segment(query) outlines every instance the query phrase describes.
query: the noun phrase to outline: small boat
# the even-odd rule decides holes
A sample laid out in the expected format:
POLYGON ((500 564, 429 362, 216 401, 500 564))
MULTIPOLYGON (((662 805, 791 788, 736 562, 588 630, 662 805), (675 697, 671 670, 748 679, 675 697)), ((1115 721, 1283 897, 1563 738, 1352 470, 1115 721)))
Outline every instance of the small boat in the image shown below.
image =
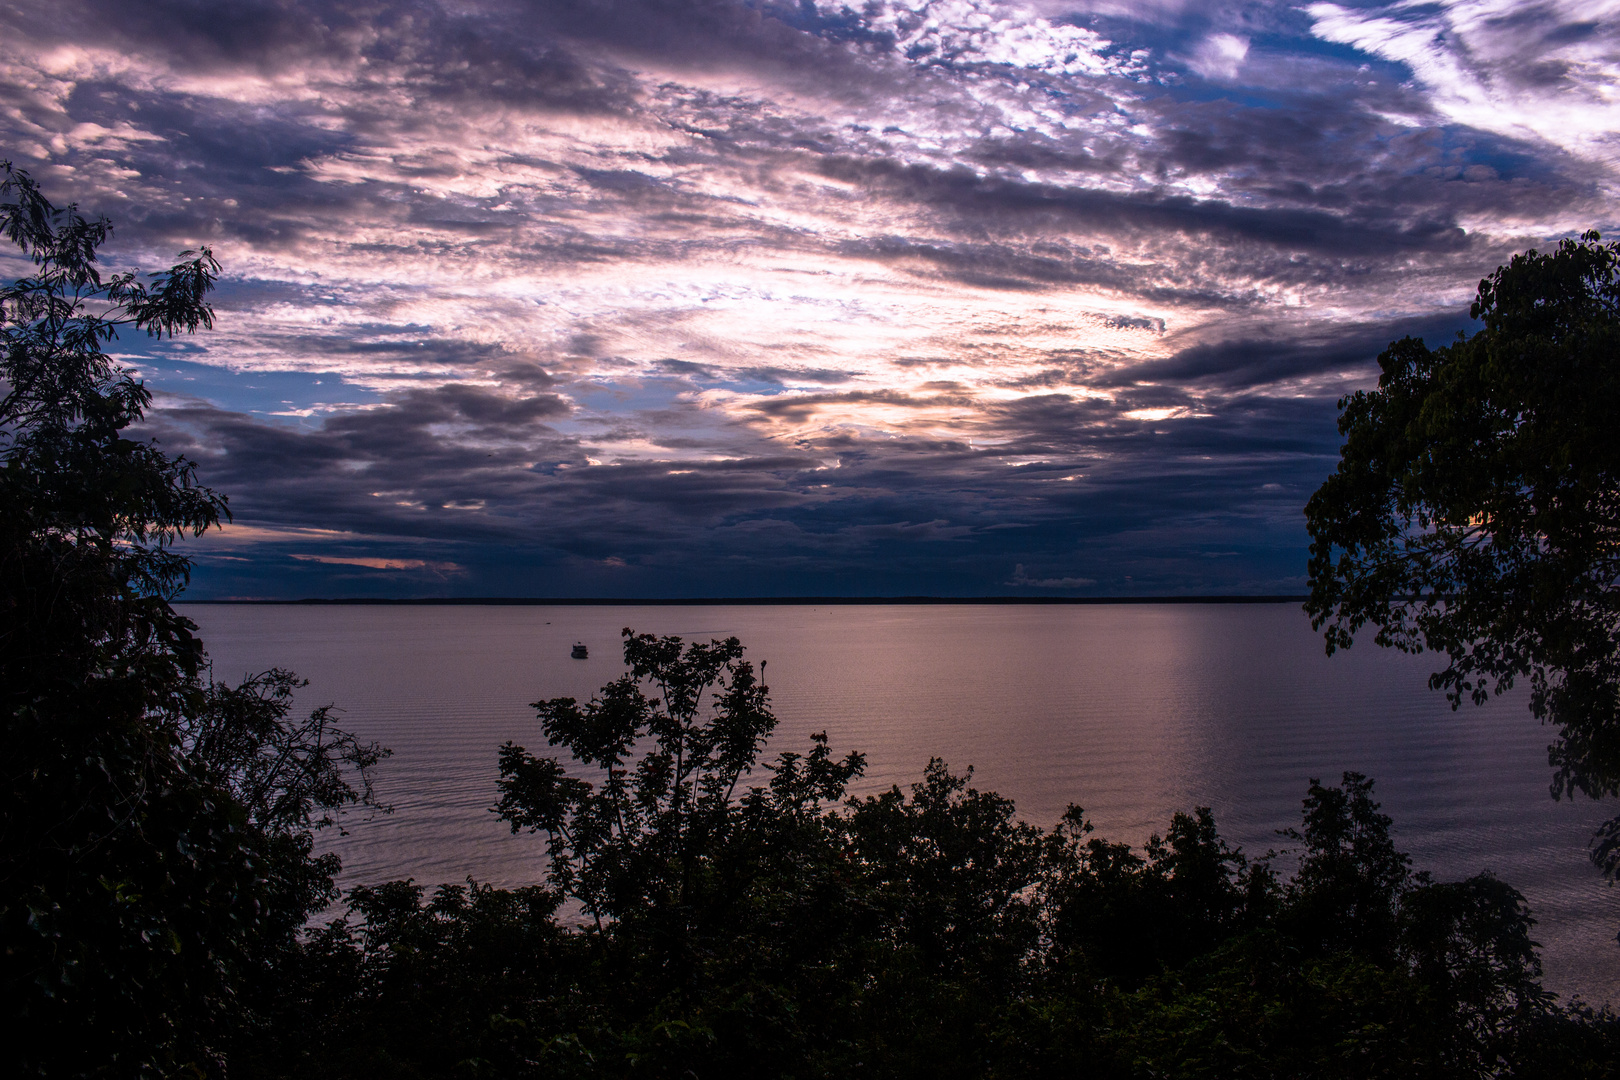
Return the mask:
POLYGON ((588 650, 586 645, 582 643, 575 643, 572 648, 571 657, 574 659, 588 659, 588 650))

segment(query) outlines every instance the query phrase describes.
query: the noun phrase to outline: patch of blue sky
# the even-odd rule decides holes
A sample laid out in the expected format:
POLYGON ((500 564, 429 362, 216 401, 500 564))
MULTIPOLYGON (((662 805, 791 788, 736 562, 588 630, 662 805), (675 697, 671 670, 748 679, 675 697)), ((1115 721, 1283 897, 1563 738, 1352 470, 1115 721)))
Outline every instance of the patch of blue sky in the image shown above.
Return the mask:
POLYGON ((1251 49, 1265 49, 1290 54, 1340 61, 1358 71, 1365 65, 1367 74, 1383 75, 1397 82, 1406 82, 1414 76, 1411 68, 1405 62, 1387 59, 1365 51, 1353 45, 1328 40, 1308 34, 1298 36, 1286 35, 1256 34, 1251 37, 1251 49))
POLYGON ((580 405, 593 412, 617 414, 667 408, 675 404, 680 395, 692 392, 692 383, 686 379, 653 375, 627 377, 621 380, 598 379, 569 386, 569 396, 580 405))
POLYGON ((1509 180, 1521 178, 1555 180, 1561 176, 1563 162, 1549 159, 1546 146, 1533 146, 1508 136, 1452 123, 1434 128, 1440 146, 1451 164, 1462 166, 1484 165, 1493 169, 1498 179, 1509 180))
POLYGON ((211 364, 181 359, 169 352, 136 362, 124 361, 153 391, 202 400, 219 408, 275 421, 296 423, 302 426, 316 427, 329 415, 353 411, 355 407, 382 402, 382 394, 347 381, 340 373, 292 371, 237 371, 211 364))
POLYGON ((745 394, 770 396, 785 392, 788 388, 782 381, 752 377, 726 377, 704 382, 707 387, 718 389, 723 389, 745 394))
POLYGON ((1162 84, 1141 94, 1144 99, 1168 99, 1175 102, 1202 103, 1220 102, 1248 109, 1297 112, 1299 108, 1299 93, 1296 89, 1208 80, 1195 76, 1184 81, 1162 84))

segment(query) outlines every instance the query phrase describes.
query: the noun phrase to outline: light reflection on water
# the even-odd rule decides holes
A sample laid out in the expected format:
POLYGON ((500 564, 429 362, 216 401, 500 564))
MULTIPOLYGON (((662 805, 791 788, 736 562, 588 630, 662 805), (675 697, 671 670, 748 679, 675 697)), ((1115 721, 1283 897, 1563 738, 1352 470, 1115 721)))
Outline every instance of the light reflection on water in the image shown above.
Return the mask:
POLYGON ((1432 662, 1363 645, 1329 660, 1296 605, 1150 605, 1054 606, 182 606, 199 625, 221 680, 281 665, 310 680, 300 707, 336 703, 348 728, 395 749, 380 771, 380 795, 395 808, 391 816, 347 823, 348 834, 324 839, 344 860, 344 886, 409 876, 427 884, 476 878, 505 886, 538 880, 544 852, 537 837, 512 835, 493 817, 497 747, 509 738, 538 752, 545 746, 528 701, 566 695, 582 698, 621 673, 620 628, 700 639, 737 635, 754 661, 764 660, 780 726, 766 754, 807 747, 809 733, 827 730, 834 751, 864 750, 869 764, 861 794, 916 780, 931 755, 974 770, 974 784, 1014 798, 1024 819, 1049 826, 1071 801, 1083 805, 1102 836, 1139 844, 1176 810, 1209 805, 1226 839, 1255 855, 1283 844, 1274 830, 1296 824, 1308 777, 1335 781, 1345 769, 1367 773, 1415 866, 1447 879, 1490 869, 1525 893, 1536 912, 1549 989, 1620 1003, 1620 893, 1605 887, 1585 859, 1585 843, 1610 804, 1554 803, 1547 794, 1546 732, 1530 718, 1521 693, 1455 714, 1425 683, 1432 662), (589 660, 569 659, 575 640, 590 646, 589 660))

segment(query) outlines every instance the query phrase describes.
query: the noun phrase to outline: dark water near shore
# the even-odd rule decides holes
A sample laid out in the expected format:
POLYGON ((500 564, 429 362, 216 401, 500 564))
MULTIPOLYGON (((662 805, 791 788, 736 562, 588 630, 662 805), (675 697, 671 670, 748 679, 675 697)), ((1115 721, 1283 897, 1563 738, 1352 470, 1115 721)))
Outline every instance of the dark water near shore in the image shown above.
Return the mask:
POLYGON ((1223 835, 1254 855, 1283 844, 1274 830, 1297 823, 1307 779, 1336 780, 1344 769, 1369 774, 1413 864, 1448 879, 1490 869, 1525 893, 1537 914, 1548 988, 1620 1005, 1620 890, 1606 888, 1585 860, 1585 846, 1594 826, 1620 808, 1588 802, 1554 803, 1547 793, 1546 730, 1534 723, 1519 693, 1456 714, 1425 684, 1431 661, 1362 646, 1329 660, 1296 604, 1103 606, 517 607, 183 606, 199 624, 221 680, 281 665, 309 679, 300 707, 337 703, 349 728, 395 749, 378 776, 391 816, 347 823, 348 834, 323 841, 343 857, 345 886, 407 876, 432 884, 474 876, 503 886, 535 881, 542 871, 543 847, 534 836, 513 836, 492 816, 497 747, 508 738, 537 751, 545 745, 527 702, 566 694, 583 698, 620 673, 619 628, 704 639, 736 634, 767 670, 780 727, 767 753, 806 747, 810 733, 826 729, 835 752, 862 749, 870 762, 862 793, 916 780, 931 755, 974 770, 974 784, 1012 797, 1025 820, 1049 826, 1071 801, 1081 804, 1102 836, 1139 844, 1177 809, 1211 805, 1223 835), (568 658, 575 640, 589 644, 590 660, 568 658))

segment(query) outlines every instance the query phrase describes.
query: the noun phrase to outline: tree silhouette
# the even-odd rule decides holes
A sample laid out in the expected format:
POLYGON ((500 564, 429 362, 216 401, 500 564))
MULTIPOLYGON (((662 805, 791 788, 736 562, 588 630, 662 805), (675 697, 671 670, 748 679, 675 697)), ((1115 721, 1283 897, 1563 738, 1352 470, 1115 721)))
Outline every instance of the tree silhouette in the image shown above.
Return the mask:
POLYGON ((208 249, 184 252, 180 264, 142 278, 134 271, 103 276, 97 260, 111 224, 50 203, 28 175, 0 162, 0 231, 33 263, 33 272, 0 290, 0 724, 4 724, 3 788, 0 792, 0 925, 6 944, 0 972, 0 1006, 13 1023, 8 1058, 19 1073, 133 1075, 211 1069, 227 1036, 252 1021, 249 993, 313 911, 333 898, 334 859, 314 857, 310 831, 347 803, 371 800, 367 772, 383 752, 338 729, 322 711, 305 723, 288 721, 293 677, 275 670, 234 688, 212 683, 196 628, 169 603, 188 581, 189 563, 173 544, 219 524, 226 499, 196 482, 193 464, 125 434, 151 404, 151 392, 112 361, 105 350, 123 331, 168 336, 213 325, 208 295, 219 268, 208 249))
MULTIPOLYGON (((1393 342, 1381 356, 1379 386, 1341 400, 1340 431, 1345 437, 1340 464, 1305 507, 1311 543, 1309 612, 1331 651, 1349 646, 1363 626, 1374 625, 1379 645, 1444 653, 1450 663, 1430 679, 1454 703, 1481 702, 1527 678, 1534 715, 1559 729, 1549 753, 1554 797, 1577 792, 1596 797, 1620 794, 1620 440, 1614 436, 1614 417, 1620 413, 1620 246, 1590 232, 1545 254, 1526 251, 1482 281, 1470 313, 1485 324, 1474 336, 1434 350, 1412 337, 1393 342)), ((1592 857, 1611 877, 1620 865, 1619 817, 1598 836, 1592 857)))

